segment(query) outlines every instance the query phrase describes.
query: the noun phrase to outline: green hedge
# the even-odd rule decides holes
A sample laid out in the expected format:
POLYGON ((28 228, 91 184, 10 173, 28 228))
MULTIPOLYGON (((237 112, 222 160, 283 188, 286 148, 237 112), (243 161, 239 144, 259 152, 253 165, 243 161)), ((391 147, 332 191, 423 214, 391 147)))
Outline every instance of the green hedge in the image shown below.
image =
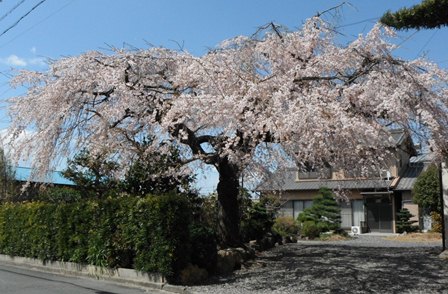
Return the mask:
POLYGON ((0 253, 15 256, 20 256, 51 260, 70 261, 107 267, 124 267, 133 268, 146 272, 159 272, 170 278, 176 277, 189 261, 191 251, 189 239, 190 209, 187 201, 184 196, 171 194, 160 196, 150 196, 143 198, 128 197, 98 201, 86 201, 56 204, 39 202, 19 203, 5 203, 0 206, 0 253))

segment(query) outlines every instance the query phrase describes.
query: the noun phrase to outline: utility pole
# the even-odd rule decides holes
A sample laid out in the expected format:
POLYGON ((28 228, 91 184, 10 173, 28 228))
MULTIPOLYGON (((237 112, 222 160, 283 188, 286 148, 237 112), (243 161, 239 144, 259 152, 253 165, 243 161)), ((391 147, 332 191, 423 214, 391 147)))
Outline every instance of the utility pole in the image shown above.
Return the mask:
POLYGON ((448 258, 448 252, 446 248, 448 241, 448 158, 446 158, 445 161, 440 164, 440 190, 442 205, 442 230, 443 252, 441 257, 448 258))

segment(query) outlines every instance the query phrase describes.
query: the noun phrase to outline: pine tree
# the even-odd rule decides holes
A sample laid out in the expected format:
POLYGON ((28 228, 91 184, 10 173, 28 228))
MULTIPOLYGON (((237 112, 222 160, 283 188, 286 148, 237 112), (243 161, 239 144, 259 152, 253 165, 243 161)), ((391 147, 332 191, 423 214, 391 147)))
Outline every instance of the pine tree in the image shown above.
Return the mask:
POLYGON ((409 211, 407 208, 402 208, 397 214, 397 222, 396 226, 397 230, 398 233, 409 232, 413 232, 417 230, 417 226, 412 225, 418 221, 413 220, 410 220, 413 216, 409 211))
POLYGON ((438 28, 448 25, 448 0, 424 0, 419 4, 409 8, 403 8, 395 12, 388 11, 381 17, 380 22, 386 25, 399 29, 429 29, 438 28))
POLYGON ((321 230, 322 231, 334 230, 340 228, 341 218, 340 209, 339 205, 335 199, 333 194, 330 189, 326 188, 321 188, 317 197, 313 201, 313 205, 305 210, 299 215, 298 220, 299 222, 304 223, 308 221, 312 221, 316 223, 321 230))

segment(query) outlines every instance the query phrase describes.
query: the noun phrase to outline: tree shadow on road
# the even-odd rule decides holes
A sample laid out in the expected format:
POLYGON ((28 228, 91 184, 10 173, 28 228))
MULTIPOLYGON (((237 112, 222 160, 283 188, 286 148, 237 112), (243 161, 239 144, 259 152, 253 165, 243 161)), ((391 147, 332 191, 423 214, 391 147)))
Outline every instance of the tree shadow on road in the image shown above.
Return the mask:
POLYGON ((343 245, 314 245, 291 244, 275 248, 257 259, 258 264, 265 264, 265 267, 254 267, 236 272, 234 276, 225 282, 232 284, 240 284, 249 291, 270 290, 280 293, 284 290, 294 289, 298 292, 351 293, 437 293, 448 292, 448 263, 438 258, 441 249, 421 247, 407 248, 355 247, 343 245))

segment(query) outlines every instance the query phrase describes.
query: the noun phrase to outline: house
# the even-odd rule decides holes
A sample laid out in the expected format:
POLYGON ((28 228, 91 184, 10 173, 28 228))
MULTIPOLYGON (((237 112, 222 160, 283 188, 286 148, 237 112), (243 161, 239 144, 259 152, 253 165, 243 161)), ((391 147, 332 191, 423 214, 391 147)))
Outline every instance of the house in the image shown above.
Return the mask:
POLYGON ((32 169, 28 167, 13 167, 14 173, 14 177, 17 182, 24 183, 29 181, 35 183, 44 184, 61 187, 64 186, 71 186, 69 187, 75 186, 75 183, 68 179, 63 177, 62 172, 58 171, 49 171, 45 177, 41 178, 36 178, 32 176, 32 169))
POLYGON ((413 215, 415 220, 419 220, 419 210, 418 205, 412 202, 412 189, 417 177, 423 170, 426 164, 430 159, 425 155, 416 156, 416 151, 410 138, 401 130, 390 130, 397 147, 397 152, 390 164, 375 177, 361 179, 352 177, 339 170, 333 170, 329 168, 326 172, 320 171, 301 172, 296 169, 290 169, 281 174, 281 180, 264 183, 258 190, 264 195, 279 191, 281 205, 279 213, 284 216, 290 216, 295 218, 306 208, 310 207, 320 188, 325 187, 336 190, 345 191, 348 201, 340 201, 341 211, 341 227, 348 230, 353 226, 360 226, 362 231, 396 233, 396 213, 403 208, 408 208, 413 215))
POLYGON ((12 167, 5 172, 9 174, 7 175, 0 176, 2 190, 0 193, 0 199, 11 199, 13 198, 20 201, 33 199, 38 194, 41 189, 51 187, 75 187, 75 183, 63 177, 61 171, 50 171, 43 177, 37 177, 33 175, 33 170, 28 167, 12 167), (22 188, 26 186, 26 190, 22 188))

